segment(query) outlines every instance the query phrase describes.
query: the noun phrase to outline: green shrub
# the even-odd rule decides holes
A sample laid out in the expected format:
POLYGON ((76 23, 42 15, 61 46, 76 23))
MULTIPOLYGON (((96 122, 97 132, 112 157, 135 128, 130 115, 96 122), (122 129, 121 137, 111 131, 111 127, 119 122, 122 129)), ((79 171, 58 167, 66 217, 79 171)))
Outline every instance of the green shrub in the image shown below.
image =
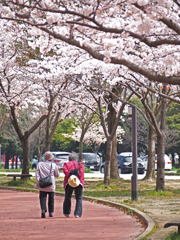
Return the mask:
POLYGON ((175 163, 175 164, 172 168, 172 170, 179 168, 179 163, 175 163))
POLYGON ((0 169, 4 169, 2 165, 0 165, 0 169))
POLYGON ((86 167, 84 167, 85 169, 85 173, 93 173, 93 171, 86 167))

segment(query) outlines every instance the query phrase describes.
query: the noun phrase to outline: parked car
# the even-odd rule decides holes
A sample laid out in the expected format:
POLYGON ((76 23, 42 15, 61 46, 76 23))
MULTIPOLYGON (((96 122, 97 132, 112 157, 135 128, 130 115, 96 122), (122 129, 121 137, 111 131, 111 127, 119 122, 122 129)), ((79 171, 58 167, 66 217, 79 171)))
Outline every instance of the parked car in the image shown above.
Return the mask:
MULTIPOLYGON (((164 163, 164 169, 167 170, 171 170, 172 168, 172 162, 169 157, 165 154, 164 157, 164 161, 165 165, 164 163)), ((148 155, 147 155, 143 157, 142 160, 144 163, 145 170, 147 170, 148 159, 148 155)), ((157 154, 155 154, 155 170, 157 170, 157 154)))
MULTIPOLYGON (((132 173, 132 155, 129 156, 129 154, 119 154, 118 156, 117 154, 118 169, 119 173, 132 173)), ((143 174, 145 170, 144 166, 143 165, 142 160, 139 158, 137 158, 137 164, 138 170, 138 174, 143 174)), ((100 172, 103 173, 104 173, 105 167, 105 162, 103 162, 100 167, 100 172)))
MULTIPOLYGON (((64 169, 63 168, 64 163, 69 161, 68 159, 70 152, 53 151, 52 151, 52 153, 55 157, 54 156, 53 162, 57 164, 56 165, 60 167, 60 170, 64 169)), ((33 157, 32 164, 32 169, 34 168, 36 169, 38 162, 38 160, 34 158, 33 157)), ((44 154, 43 154, 40 159, 40 161, 44 161, 44 154)))
MULTIPOLYGON (((82 162, 84 166, 92 170, 96 170, 98 171, 100 167, 100 157, 95 153, 83 153, 82 156, 83 157, 82 162)), ((79 153, 78 156, 79 158, 79 153)))
POLYGON ((132 156, 132 152, 120 152, 122 153, 118 154, 118 156, 132 156))
MULTIPOLYGON (((16 166, 16 160, 17 162, 17 169, 21 168, 21 161, 19 157, 20 156, 15 156, 17 155, 13 156, 13 158, 10 158, 9 161, 9 169, 12 169, 12 161, 13 163, 13 167, 15 170, 16 166)), ((4 167, 5 167, 5 163, 6 159, 4 154, 3 156, 4 156, 2 159, 1 165, 4 167)))
POLYGON ((32 159, 32 163, 31 167, 32 169, 36 169, 37 168, 38 160, 39 159, 34 158, 32 159))
POLYGON ((9 168, 12 169, 12 161, 13 163, 13 167, 15 170, 16 166, 16 160, 17 162, 17 168, 19 169, 21 166, 21 161, 19 157, 14 156, 14 163, 12 158, 10 159, 9 160, 9 168), (17 161, 16 159, 17 157, 17 161))

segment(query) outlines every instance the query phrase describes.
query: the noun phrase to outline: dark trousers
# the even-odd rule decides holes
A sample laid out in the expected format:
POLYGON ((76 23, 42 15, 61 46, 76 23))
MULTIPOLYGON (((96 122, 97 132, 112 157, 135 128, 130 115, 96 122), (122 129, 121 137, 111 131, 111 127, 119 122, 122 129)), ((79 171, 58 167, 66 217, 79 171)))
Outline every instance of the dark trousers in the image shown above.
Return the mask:
POLYGON ((54 192, 48 192, 40 191, 39 197, 40 201, 41 210, 45 210, 45 212, 47 212, 46 201, 47 197, 47 193, 49 195, 48 200, 48 211, 53 213, 54 211, 54 192))
POLYGON ((73 191, 74 189, 75 193, 76 203, 74 214, 75 217, 76 215, 81 217, 82 213, 82 185, 80 185, 74 188, 72 187, 68 184, 67 183, 65 190, 65 197, 63 205, 63 214, 65 214, 69 215, 71 212, 71 199, 73 191))

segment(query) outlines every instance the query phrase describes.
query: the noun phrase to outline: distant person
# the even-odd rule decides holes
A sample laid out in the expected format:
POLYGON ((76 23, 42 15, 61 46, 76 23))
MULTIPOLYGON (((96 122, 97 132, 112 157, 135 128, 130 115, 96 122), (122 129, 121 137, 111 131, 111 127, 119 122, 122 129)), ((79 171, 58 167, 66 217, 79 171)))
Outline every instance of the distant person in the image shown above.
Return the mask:
POLYGON ((72 152, 69 156, 69 162, 63 164, 63 171, 65 175, 64 180, 65 197, 63 205, 63 213, 66 217, 70 217, 71 209, 71 199, 73 191, 73 189, 75 193, 76 203, 74 214, 75 217, 78 218, 82 216, 82 193, 84 185, 84 167, 82 163, 80 161, 78 164, 77 159, 77 154, 74 152, 72 152), (71 175, 70 171, 74 169, 79 169, 79 174, 77 175, 77 179, 74 175, 71 175))
POLYGON ((54 163, 52 163, 52 161, 54 159, 54 155, 49 151, 46 151, 44 155, 44 161, 37 164, 36 175, 37 184, 36 182, 36 188, 40 190, 39 196, 41 209, 41 217, 44 218, 46 217, 45 214, 47 211, 46 203, 47 195, 49 195, 48 201, 48 205, 49 217, 53 217, 54 209, 54 194, 56 186, 55 185, 55 177, 59 177, 59 171, 60 167, 56 167, 58 166, 54 163), (43 178, 49 175, 50 173, 51 170, 52 185, 44 188, 40 188, 39 183, 40 178, 43 178), (51 169, 51 164, 52 164, 52 168, 51 169))

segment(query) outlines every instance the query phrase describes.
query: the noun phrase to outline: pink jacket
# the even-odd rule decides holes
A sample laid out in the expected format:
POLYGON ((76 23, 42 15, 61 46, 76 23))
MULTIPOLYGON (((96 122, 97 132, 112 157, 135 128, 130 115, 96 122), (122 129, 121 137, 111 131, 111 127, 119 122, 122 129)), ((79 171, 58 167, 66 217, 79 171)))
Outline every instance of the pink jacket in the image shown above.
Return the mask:
MULTIPOLYGON (((78 164, 76 161, 70 161, 66 163, 64 163, 63 167, 63 171, 65 175, 64 180, 64 190, 68 182, 68 179, 70 176, 69 172, 74 169, 78 167, 77 163, 78 164)), ((82 186, 84 187, 84 167, 82 163, 80 161, 79 164, 79 175, 77 176, 79 179, 82 186)))
POLYGON ((37 165, 36 174, 36 178, 37 182, 35 188, 39 189, 41 191, 50 192, 54 192, 56 187, 55 182, 55 177, 59 177, 59 172, 55 163, 50 162, 52 161, 44 160, 43 162, 39 162, 37 165), (51 186, 44 188, 40 188, 39 185, 39 181, 40 177, 42 178, 48 176, 50 172, 51 164, 52 163, 51 175, 52 181, 53 184, 51 186))

